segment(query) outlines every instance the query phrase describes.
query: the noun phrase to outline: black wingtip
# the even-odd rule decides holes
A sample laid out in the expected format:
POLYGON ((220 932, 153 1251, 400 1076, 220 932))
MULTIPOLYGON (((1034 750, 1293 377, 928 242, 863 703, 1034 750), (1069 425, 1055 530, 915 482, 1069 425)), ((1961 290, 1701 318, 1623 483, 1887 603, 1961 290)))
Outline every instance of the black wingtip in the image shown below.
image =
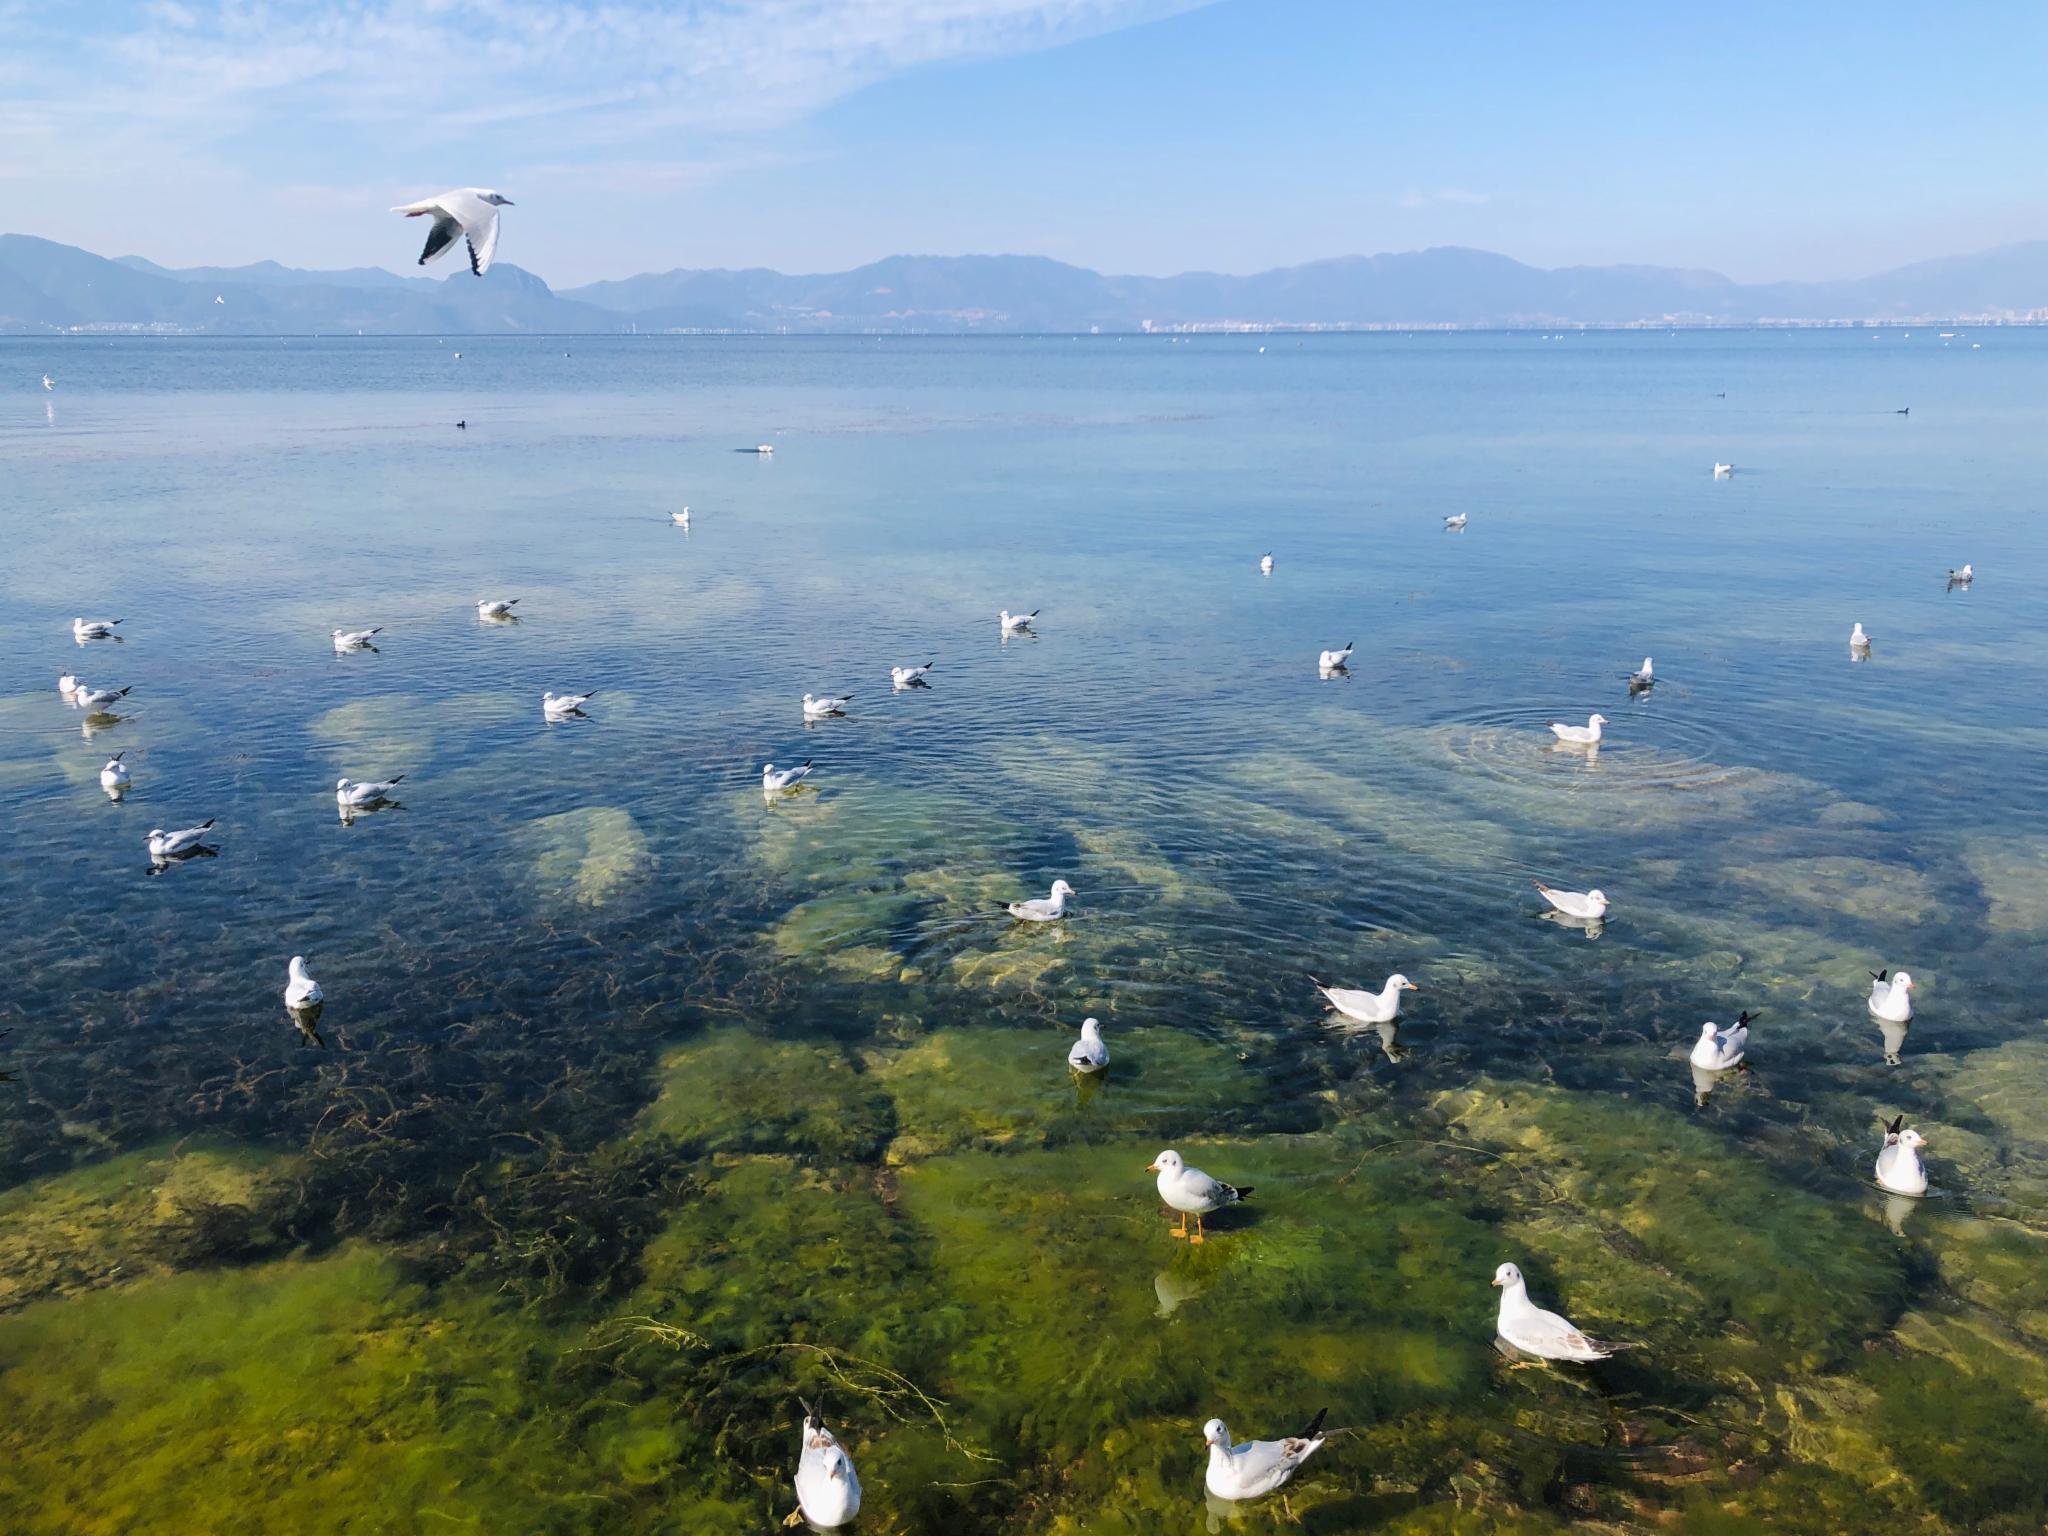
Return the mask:
POLYGON ((1888 977, 1888 969, 1873 973, 1869 973, 1874 981, 1881 982, 1887 981, 1888 977))
POLYGON ((204 831, 211 828, 215 825, 215 818, 208 818, 201 826, 200 830, 204 831))
POLYGON ((1746 1027, 1752 1020, 1759 1016, 1760 1010, 1755 1013, 1745 1010, 1740 1013, 1737 1025, 1746 1027))
POLYGON ((1328 1410, 1327 1406, 1319 1411, 1299 1433, 1296 1438, 1309 1439, 1315 1438, 1321 1429, 1327 1417, 1328 1410))
POLYGON ((394 776, 390 783, 395 784, 403 781, 406 776, 403 772, 394 776))
POLYGON ((1254 1188, 1250 1186, 1238 1187, 1233 1186, 1232 1189, 1237 1201, 1241 1202, 1249 1198, 1254 1188))
POLYGON ((1904 1117, 1902 1113, 1894 1118, 1887 1128, 1887 1135, 1898 1135, 1902 1129, 1904 1117))

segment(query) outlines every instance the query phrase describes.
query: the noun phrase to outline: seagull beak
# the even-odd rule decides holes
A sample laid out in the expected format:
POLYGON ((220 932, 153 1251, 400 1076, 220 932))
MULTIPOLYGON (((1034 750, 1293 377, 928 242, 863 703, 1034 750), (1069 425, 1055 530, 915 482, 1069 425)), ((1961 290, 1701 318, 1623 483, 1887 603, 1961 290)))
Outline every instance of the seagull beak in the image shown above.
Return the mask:
POLYGON ((1151 1171, 1155 1172, 1159 1171, 1157 1162, 1154 1162, 1147 1165, 1145 1171, 1151 1171))
POLYGON ((1494 1288, 1500 1288, 1502 1283, 1498 1278, 1496 1278, 1490 1281, 1490 1286, 1494 1288))
POLYGON ((1419 985, 1412 982, 1405 983, 1405 990, 1416 992, 1420 991, 1419 985))

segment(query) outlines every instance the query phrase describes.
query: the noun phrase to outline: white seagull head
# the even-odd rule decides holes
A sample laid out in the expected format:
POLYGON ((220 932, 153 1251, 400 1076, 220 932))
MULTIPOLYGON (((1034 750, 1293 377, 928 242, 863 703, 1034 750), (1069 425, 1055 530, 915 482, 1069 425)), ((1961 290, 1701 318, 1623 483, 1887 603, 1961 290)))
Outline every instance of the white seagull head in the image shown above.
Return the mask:
POLYGON ((1497 1269, 1491 1282, 1494 1287, 1508 1288, 1521 1284, 1523 1280, 1521 1273, 1514 1263, 1502 1263, 1497 1269))

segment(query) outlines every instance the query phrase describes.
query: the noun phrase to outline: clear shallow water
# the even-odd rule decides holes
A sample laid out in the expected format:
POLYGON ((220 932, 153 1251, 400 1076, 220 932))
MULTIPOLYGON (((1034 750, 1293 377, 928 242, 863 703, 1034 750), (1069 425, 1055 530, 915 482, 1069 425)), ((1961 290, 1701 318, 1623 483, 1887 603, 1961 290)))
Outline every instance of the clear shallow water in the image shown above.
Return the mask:
POLYGON ((1327 1403, 1345 1428, 1290 1490, 1305 1529, 1490 1529, 1589 1521, 1702 1529, 2037 1529, 2048 1392, 2048 1045, 2041 1034, 2048 837, 2039 438, 2048 337, 1885 334, 1231 339, 1 342, 0 463, 0 779, 12 984, 1 1001, 0 1496, 21 1528, 758 1530, 788 1511, 794 1392, 825 1387, 868 1486, 864 1530, 1173 1531, 1206 1525, 1199 1422, 1276 1434, 1327 1403), (1590 1373, 1512 1371, 1491 1351, 1492 1267, 1506 1257, 1588 1328, 1646 1346, 1590 1373), (1168 1239, 1143 1166, 1162 1145, 1259 1192, 1200 1252, 1168 1239), (1304 974, 1372 986, 1396 968, 1423 985, 1394 1045, 1326 1028, 1304 974), (1892 1207, 1867 1183, 1880 1121, 1903 1111, 1929 1136, 1935 1198, 1892 1207), (1749 1071, 1700 1099, 1683 1056, 1701 1020, 1762 1008, 1749 1071), (1889 965, 1918 977, 1920 1016, 1889 1065, 1863 973, 1889 965), (1598 939, 1536 918, 1531 880, 1607 889, 1616 911, 1598 939), (294 951, 327 986, 326 1052, 302 1045, 277 1002, 294 951), (133 691, 124 718, 88 740, 53 686, 60 670, 133 691), (147 877, 142 833, 211 817, 221 855, 147 877), (989 915, 1063 874, 1081 895, 1063 928, 1017 931, 989 915), (1073 1026, 1093 1012, 1115 1056, 1107 1084, 1079 1094, 1061 1066, 1073 1026), (404 772, 402 807, 339 822, 332 781, 404 772), (1599 757, 1545 750, 1545 720, 1611 717, 1599 757), (808 757, 817 793, 765 806, 758 766, 808 757), (597 688, 588 722, 543 723, 541 691, 597 688), (71 645, 73 614, 129 616, 122 644, 71 645), (796 699, 850 688, 849 717, 805 726, 796 699), (1039 638, 999 640, 998 607, 1045 609, 1039 638), (931 690, 892 695, 888 666, 937 658, 931 690), (380 651, 336 658, 327 631, 373 623, 380 651), (1314 653, 1356 639, 1351 678, 1319 681, 1314 653), (93 780, 115 749, 136 775, 119 806, 93 780), (1649 652, 1664 682, 1632 702, 1620 679, 1649 652), (519 625, 479 624, 484 595, 521 596, 519 625))

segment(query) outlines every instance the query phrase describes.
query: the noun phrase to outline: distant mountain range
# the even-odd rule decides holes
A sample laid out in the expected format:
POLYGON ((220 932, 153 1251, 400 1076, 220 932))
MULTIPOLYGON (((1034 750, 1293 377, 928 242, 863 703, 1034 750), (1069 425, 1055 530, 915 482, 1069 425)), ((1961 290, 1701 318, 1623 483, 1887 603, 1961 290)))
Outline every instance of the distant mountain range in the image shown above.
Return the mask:
POLYGON ((841 274, 787 275, 768 270, 679 269, 556 292, 534 274, 501 262, 480 280, 461 270, 444 279, 399 276, 379 268, 305 272, 271 263, 169 270, 139 257, 106 258, 30 235, 0 235, 0 334, 83 332, 234 335, 603 333, 668 331, 968 333, 1250 328, 1542 327, 1580 325, 2048 321, 2048 241, 1919 263, 1858 280, 1742 285, 1710 271, 1640 266, 1538 269, 1495 254, 1460 247, 1327 260, 1246 276, 1194 273, 1162 278, 1105 275, 1035 256, 892 257, 841 274))

